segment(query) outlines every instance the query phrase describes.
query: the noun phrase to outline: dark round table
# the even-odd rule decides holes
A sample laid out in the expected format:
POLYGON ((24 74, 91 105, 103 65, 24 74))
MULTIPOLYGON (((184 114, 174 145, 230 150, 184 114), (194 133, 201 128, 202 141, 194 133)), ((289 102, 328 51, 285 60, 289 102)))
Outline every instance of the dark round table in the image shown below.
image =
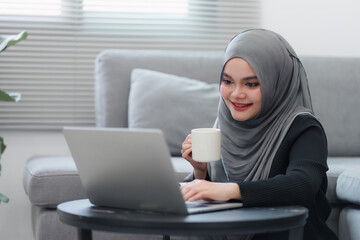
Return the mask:
POLYGON ((183 216, 179 215, 169 215, 120 209, 116 208, 100 207, 92 205, 87 199, 64 202, 58 205, 57 211, 61 221, 66 224, 77 227, 79 240, 92 239, 92 230, 106 231, 127 233, 150 234, 159 234, 163 235, 163 239, 170 239, 170 235, 237 235, 284 231, 289 231, 289 239, 294 240, 298 240, 302 239, 303 233, 303 227, 308 216, 308 209, 298 206, 243 208, 183 216))

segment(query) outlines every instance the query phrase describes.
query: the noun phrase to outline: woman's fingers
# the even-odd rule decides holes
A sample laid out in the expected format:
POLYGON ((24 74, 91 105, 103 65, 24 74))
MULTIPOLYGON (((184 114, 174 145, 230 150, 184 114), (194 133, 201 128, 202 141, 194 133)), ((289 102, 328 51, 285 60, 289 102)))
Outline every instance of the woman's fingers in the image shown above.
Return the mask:
POLYGON ((182 151, 182 157, 187 160, 190 161, 192 160, 191 156, 192 150, 191 146, 190 148, 183 148, 182 151))
POLYGON ((182 186, 181 189, 183 196, 184 200, 189 201, 194 201, 207 198, 206 193, 208 190, 207 183, 209 183, 208 181, 202 180, 197 180, 197 179, 193 181, 182 186))
POLYGON ((185 139, 183 143, 184 144, 191 144, 192 138, 191 139, 191 134, 188 134, 185 139))
POLYGON ((186 138, 182 145, 181 153, 183 158, 189 161, 192 161, 191 153, 192 153, 191 135, 192 134, 189 134, 186 138))
POLYGON ((182 150, 184 151, 192 148, 192 145, 187 143, 184 143, 182 146, 182 150))
POLYGON ((191 148, 192 142, 191 135, 188 135, 184 141, 182 145, 183 149, 184 148, 186 147, 187 149, 190 145, 191 148))

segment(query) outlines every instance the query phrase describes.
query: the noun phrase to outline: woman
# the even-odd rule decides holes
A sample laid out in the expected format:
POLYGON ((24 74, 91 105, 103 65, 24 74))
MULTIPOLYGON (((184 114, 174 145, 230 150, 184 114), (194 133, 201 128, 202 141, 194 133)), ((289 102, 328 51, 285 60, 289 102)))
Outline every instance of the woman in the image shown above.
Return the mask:
MULTIPOLYGON (((225 51, 221 76, 220 90, 222 98, 219 104, 218 114, 215 127, 222 129, 221 154, 221 160, 207 164, 195 162, 191 157, 191 134, 183 142, 182 153, 183 157, 191 163, 194 168, 194 180, 181 188, 184 199, 192 201, 201 199, 226 201, 232 199, 241 200, 245 207, 287 205, 301 205, 309 208, 309 217, 304 229, 304 239, 337 239, 336 235, 329 229, 325 222, 330 213, 331 209, 325 195, 327 187, 327 142, 325 133, 319 121, 314 116, 307 79, 303 66, 292 48, 284 38, 274 32, 258 29, 245 31, 232 39, 225 51)), ((287 239, 286 233, 279 233, 255 235, 252 239, 287 239)))

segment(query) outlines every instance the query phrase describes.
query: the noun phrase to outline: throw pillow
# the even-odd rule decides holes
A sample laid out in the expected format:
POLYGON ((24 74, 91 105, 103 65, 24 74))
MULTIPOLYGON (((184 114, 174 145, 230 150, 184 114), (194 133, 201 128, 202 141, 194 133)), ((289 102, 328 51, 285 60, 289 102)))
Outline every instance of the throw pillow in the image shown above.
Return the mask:
POLYGON ((133 69, 131 76, 131 85, 129 99, 128 118, 129 128, 157 128, 162 130, 164 134, 172 155, 177 156, 181 156, 181 146, 186 137, 190 132, 192 128, 205 127, 213 127, 216 118, 218 105, 220 97, 218 84, 211 84, 201 81, 159 72, 143 69, 133 69))

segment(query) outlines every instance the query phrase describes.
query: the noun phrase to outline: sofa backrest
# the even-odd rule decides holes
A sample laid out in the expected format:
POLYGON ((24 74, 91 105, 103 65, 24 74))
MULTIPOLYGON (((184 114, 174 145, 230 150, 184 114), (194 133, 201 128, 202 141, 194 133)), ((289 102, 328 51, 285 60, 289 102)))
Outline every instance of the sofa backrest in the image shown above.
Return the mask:
MULTIPOLYGON (((106 50, 98 55, 95 64, 95 102, 97 127, 128 127, 128 102, 130 87, 130 78, 133 68, 142 68, 204 81, 210 83, 219 83, 222 59, 222 52, 159 51, 151 50, 106 50)), ((360 91, 360 59, 348 58, 314 57, 300 57, 307 73, 315 113, 322 123, 327 134, 330 156, 360 156, 360 101, 358 95, 360 91)), ((188 132, 188 128, 183 130, 188 132)))
POLYGON ((302 62, 306 70, 315 113, 322 123, 326 132, 328 140, 329 156, 360 156, 360 100, 359 96, 360 92, 360 59, 356 58, 324 57, 303 57, 302 62))
POLYGON ((128 127, 128 101, 130 86, 130 79, 131 73, 134 68, 142 68, 196 79, 211 83, 219 82, 222 56, 222 52, 192 52, 140 50, 105 50, 98 55, 95 62, 95 97, 96 119, 97 126, 108 127, 128 127))

